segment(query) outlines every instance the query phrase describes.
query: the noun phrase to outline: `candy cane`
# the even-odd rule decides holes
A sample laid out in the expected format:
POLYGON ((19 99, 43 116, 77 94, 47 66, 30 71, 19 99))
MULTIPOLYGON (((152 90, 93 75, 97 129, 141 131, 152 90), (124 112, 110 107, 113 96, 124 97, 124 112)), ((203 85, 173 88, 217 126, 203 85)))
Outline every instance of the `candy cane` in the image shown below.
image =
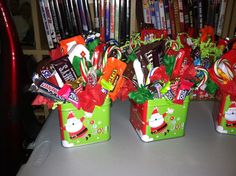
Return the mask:
POLYGON ((115 45, 111 45, 113 46, 109 46, 106 50, 103 58, 102 66, 102 70, 104 68, 107 62, 108 56, 112 51, 116 50, 117 52, 117 59, 119 59, 119 61, 122 57, 121 49, 115 45))
POLYGON ((200 82, 197 87, 197 89, 204 85, 206 82, 208 78, 208 71, 204 68, 200 66, 198 66, 194 68, 198 71, 202 71, 204 75, 202 80, 200 82))
POLYGON ((86 82, 87 80, 88 67, 86 61, 86 60, 87 59, 83 58, 82 57, 80 65, 80 69, 81 75, 84 81, 86 82))
POLYGON ((226 81, 232 80, 234 77, 233 70, 229 62, 227 61, 229 60, 224 59, 220 58, 222 59, 217 60, 214 65, 214 71, 218 80, 221 82, 225 83, 224 84, 228 82, 226 81))

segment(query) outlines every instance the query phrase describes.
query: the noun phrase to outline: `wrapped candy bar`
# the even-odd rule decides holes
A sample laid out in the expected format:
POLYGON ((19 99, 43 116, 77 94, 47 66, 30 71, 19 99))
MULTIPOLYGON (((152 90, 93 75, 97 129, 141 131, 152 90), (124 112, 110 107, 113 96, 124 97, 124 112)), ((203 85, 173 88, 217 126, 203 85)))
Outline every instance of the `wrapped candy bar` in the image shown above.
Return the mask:
POLYGON ((127 64, 113 57, 110 58, 108 58, 107 63, 104 68, 103 70, 103 74, 100 78, 99 82, 100 82, 103 88, 109 91, 109 96, 113 101, 116 99, 120 89, 124 82, 123 73, 124 72, 127 64))
POLYGON ((58 43, 60 43, 60 48, 61 48, 63 53, 65 54, 63 55, 67 55, 69 51, 74 45, 79 44, 85 45, 85 41, 83 37, 79 35, 77 36, 76 36, 66 39, 62 40, 58 43))
POLYGON ((61 86, 68 81, 75 81, 77 78, 76 72, 75 71, 67 56, 65 56, 63 57, 51 62, 56 71, 59 76, 58 78, 57 76, 57 81, 59 82, 59 86, 61 86))

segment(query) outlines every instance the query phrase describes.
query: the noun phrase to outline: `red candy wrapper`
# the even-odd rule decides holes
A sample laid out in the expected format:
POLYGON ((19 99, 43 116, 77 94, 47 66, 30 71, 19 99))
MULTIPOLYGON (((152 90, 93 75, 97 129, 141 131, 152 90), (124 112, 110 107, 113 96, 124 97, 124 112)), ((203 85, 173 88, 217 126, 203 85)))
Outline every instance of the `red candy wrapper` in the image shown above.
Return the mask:
POLYGON ((184 49, 181 48, 179 51, 178 55, 176 56, 176 60, 173 70, 171 78, 173 79, 177 78, 181 78, 184 74, 185 72, 191 64, 192 63, 192 59, 190 55, 190 50, 186 48, 184 49))
POLYGON ((184 101, 190 90, 190 89, 194 84, 194 83, 187 80, 181 80, 180 84, 177 90, 176 95, 174 98, 173 102, 177 104, 181 104, 182 105, 184 101))

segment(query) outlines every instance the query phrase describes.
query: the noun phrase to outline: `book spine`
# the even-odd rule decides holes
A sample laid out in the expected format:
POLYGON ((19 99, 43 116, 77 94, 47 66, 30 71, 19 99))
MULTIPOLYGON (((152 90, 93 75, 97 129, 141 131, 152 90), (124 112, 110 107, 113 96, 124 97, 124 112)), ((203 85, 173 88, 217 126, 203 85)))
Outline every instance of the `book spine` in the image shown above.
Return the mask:
POLYGON ((99 7, 98 0, 93 0, 94 12, 94 30, 97 32, 99 32, 99 24, 100 26, 99 21, 99 7))
POLYGON ((190 26, 189 15, 189 7, 187 1, 188 0, 183 0, 183 7, 184 21, 184 31, 187 32, 188 32, 189 26, 190 26))
POLYGON ((154 3, 155 17, 156 17, 157 29, 161 29, 161 23, 159 11, 159 2, 156 0, 154 3))
POLYGON ((209 25, 213 26, 214 22, 214 14, 213 1, 212 0, 208 0, 208 4, 207 13, 208 11, 207 16, 207 25, 209 25))
POLYGON ((202 2, 202 13, 203 27, 207 24, 207 18, 208 10, 207 12, 208 6, 208 2, 209 1, 205 0, 200 1, 202 2))
POLYGON ((236 2, 234 1, 232 13, 231 15, 230 26, 229 30, 228 37, 232 38, 235 37, 236 22, 235 17, 236 19, 236 9, 235 11, 236 7, 236 2))
POLYGON ((62 2, 64 9, 65 20, 64 23, 67 23, 68 31, 69 36, 73 36, 74 34, 73 26, 72 17, 70 13, 70 11, 69 2, 68 2, 69 0, 63 0, 63 4, 62 2))
POLYGON ((83 32, 86 33, 90 32, 89 31, 88 25, 87 22, 85 8, 83 2, 84 1, 78 0, 78 5, 81 19, 82 23, 83 32))
POLYGON ((189 11, 188 9, 189 17, 189 23, 191 28, 195 27, 194 26, 193 17, 193 1, 192 0, 188 0, 188 7, 189 11))
POLYGON ((44 2, 43 0, 39 0, 39 5, 42 18, 43 22, 46 35, 48 43, 49 49, 53 49, 54 48, 54 44, 51 36, 48 22, 45 9, 44 2))
POLYGON ((58 42, 56 35, 56 34, 53 21, 51 13, 50 6, 48 0, 44 0, 44 8, 45 10, 48 23, 49 29, 53 43, 56 45, 58 42))
POLYGON ((169 1, 168 5, 169 3, 169 8, 170 18, 171 30, 172 38, 175 38, 176 34, 175 19, 174 8, 173 1, 171 0, 167 0, 169 1))
POLYGON ((174 12, 175 24, 176 30, 176 34, 180 32, 180 25, 179 10, 178 1, 174 0, 173 3, 174 12))
POLYGON ((81 18, 80 16, 78 2, 73 0, 72 0, 74 13, 75 15, 75 19, 78 29, 78 33, 81 35, 83 32, 83 30, 81 18))
POLYGON ((100 40, 103 42, 105 42, 105 0, 100 0, 100 40))
POLYGON ((140 31, 144 23, 144 19, 143 6, 142 0, 136 0, 135 5, 135 9, 136 7, 135 11, 135 15, 136 17, 138 30, 140 31))
POLYGON ((63 28, 65 32, 65 38, 69 37, 70 35, 71 37, 71 33, 69 25, 70 25, 70 24, 67 19, 67 14, 64 0, 56 0, 54 1, 58 1, 59 9, 61 16, 63 27, 63 28))
POLYGON ((167 34, 169 35, 173 34, 171 32, 170 16, 169 7, 169 1, 168 0, 164 0, 164 6, 165 14, 166 24, 167 34))
POLYGON ((128 41, 130 40, 130 26, 131 12, 131 1, 130 0, 126 0, 126 25, 125 23, 126 28, 125 35, 126 33, 125 40, 128 41))
POLYGON ((182 0, 178 0, 179 14, 179 18, 180 28, 180 32, 183 32, 184 30, 184 21, 183 6, 183 1, 182 0))
POLYGON ((88 0, 84 0, 84 6, 86 18, 87 23, 88 27, 88 31, 91 32, 93 28, 91 16, 90 7, 89 9, 89 4, 88 0))
POLYGON ((146 0, 141 1, 143 2, 143 9, 144 23, 146 23, 150 24, 151 22, 151 14, 149 6, 149 2, 150 1, 146 0))
POLYGON ((229 33, 230 26, 232 15, 232 11, 234 3, 234 0, 227 0, 227 2, 225 14, 223 26, 222 37, 224 38, 228 36, 228 31, 229 33))
POLYGON ((60 30, 57 17, 55 7, 53 0, 49 0, 50 10, 51 8, 51 13, 52 17, 55 30, 56 36, 56 37, 58 41, 62 39, 61 38, 60 30))
POLYGON ((125 42, 126 38, 126 0, 120 0, 120 20, 121 18, 120 23, 120 39, 119 41, 122 46, 125 42))
POLYGON ((119 23, 120 19, 119 16, 120 18, 120 0, 116 0, 115 11, 115 40, 119 41, 120 35, 120 29, 119 31, 120 27, 120 21, 119 23))
POLYGON ((61 38, 64 39, 66 36, 66 31, 65 31, 63 22, 62 18, 59 4, 57 0, 53 0, 56 14, 58 21, 58 23, 60 31, 61 38))
POLYGON ((109 0, 105 0, 105 40, 108 41, 110 40, 110 4, 109 0))
POLYGON ((202 0, 198 0, 198 17, 199 29, 203 28, 203 13, 202 0))
POLYGON ((68 3, 69 7, 69 11, 71 19, 73 29, 73 33, 76 35, 81 34, 81 31, 80 33, 79 28, 76 21, 76 17, 74 9, 73 0, 69 0, 68 3))
POLYGON ((214 18, 214 22, 215 34, 217 29, 219 19, 220 7, 220 1, 216 0, 214 2, 214 9, 215 13, 214 18))
POLYGON ((159 9, 160 15, 161 25, 161 29, 166 29, 166 21, 165 17, 164 4, 163 0, 159 0, 159 9))
POLYGON ((227 0, 223 0, 221 3, 220 9, 219 20, 217 28, 217 30, 216 34, 219 36, 221 36, 222 35, 223 25, 225 13, 226 6, 227 0))
POLYGON ((110 38, 113 39, 115 38, 115 0, 111 0, 110 3, 110 38))
POLYGON ((198 7, 198 0, 193 0, 193 22, 195 31, 198 33, 199 27, 199 21, 198 18, 199 20, 198 7))
POLYGON ((157 29, 157 23, 155 14, 154 1, 155 0, 150 0, 149 2, 149 6, 151 18, 151 22, 154 26, 155 29, 157 29))

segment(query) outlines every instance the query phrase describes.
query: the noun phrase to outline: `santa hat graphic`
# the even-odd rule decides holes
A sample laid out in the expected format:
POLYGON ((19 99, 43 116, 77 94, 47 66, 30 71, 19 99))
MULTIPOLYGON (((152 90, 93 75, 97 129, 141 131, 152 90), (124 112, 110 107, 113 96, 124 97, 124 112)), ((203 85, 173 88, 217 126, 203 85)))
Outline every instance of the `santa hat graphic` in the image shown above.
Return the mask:
POLYGON ((67 118, 68 119, 74 118, 74 113, 72 112, 70 112, 67 118))
POLYGON ((159 115, 157 107, 155 107, 152 113, 152 117, 157 117, 159 115))
POLYGON ((236 102, 232 102, 229 108, 231 108, 236 109, 236 102))
POLYGON ((159 113, 158 112, 158 111, 157 107, 155 107, 152 113, 152 115, 159 113))

